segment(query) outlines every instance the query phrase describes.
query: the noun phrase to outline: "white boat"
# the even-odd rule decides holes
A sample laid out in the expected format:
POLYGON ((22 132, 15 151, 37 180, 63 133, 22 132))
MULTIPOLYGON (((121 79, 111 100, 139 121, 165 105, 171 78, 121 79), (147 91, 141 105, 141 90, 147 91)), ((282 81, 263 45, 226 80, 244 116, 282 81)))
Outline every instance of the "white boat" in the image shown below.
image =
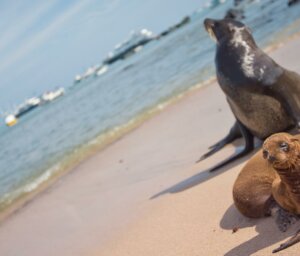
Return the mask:
POLYGON ((142 50, 144 48, 142 47, 144 46, 140 45, 138 46, 135 48, 134 49, 135 54, 136 53, 142 50))
POLYGON ((75 84, 80 82, 85 79, 86 79, 97 72, 101 66, 98 64, 96 65, 95 65, 91 67, 90 67, 86 70, 84 74, 80 75, 76 75, 74 81, 75 84))
POLYGON ((82 80, 82 76, 78 75, 76 75, 74 81, 76 83, 80 82, 82 80))
POLYGON ((137 52, 143 48, 139 47, 142 46, 146 44, 157 37, 150 31, 146 29, 142 29, 142 30, 136 32, 132 31, 129 38, 122 43, 117 45, 116 45, 114 50, 108 54, 108 57, 104 60, 104 64, 111 64, 116 61, 120 59, 124 59, 132 54, 137 52))
POLYGON ((83 80, 84 79, 90 76, 95 72, 95 68, 93 67, 89 67, 83 75, 82 78, 83 76, 83 80))
POLYGON ((59 97, 63 95, 64 95, 65 91, 64 88, 59 88, 58 90, 54 91, 47 92, 42 95, 42 100, 45 102, 50 102, 59 97))
POLYGON ((41 99, 37 97, 32 97, 34 98, 31 98, 25 101, 27 102, 24 102, 28 105, 35 106, 39 105, 41 103, 41 99))
POLYGON ((25 102, 18 106, 15 111, 14 111, 12 115, 13 115, 17 118, 19 118, 24 115, 36 108, 41 104, 41 99, 37 97, 32 97, 32 98, 25 100, 25 102))
POLYGON ((107 65, 102 65, 104 66, 101 66, 98 70, 96 74, 98 75, 96 76, 100 76, 105 73, 106 73, 108 69, 107 65))

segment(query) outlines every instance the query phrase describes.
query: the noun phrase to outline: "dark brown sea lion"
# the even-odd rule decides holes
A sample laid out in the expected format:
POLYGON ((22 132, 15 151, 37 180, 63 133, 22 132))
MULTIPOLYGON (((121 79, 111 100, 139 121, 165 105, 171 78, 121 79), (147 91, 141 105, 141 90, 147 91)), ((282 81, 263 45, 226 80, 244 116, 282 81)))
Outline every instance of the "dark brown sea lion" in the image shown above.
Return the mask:
POLYGON ((204 22, 204 26, 213 39, 217 42, 215 59, 217 78, 220 86, 224 93, 236 120, 228 135, 219 142, 210 147, 210 151, 203 155, 199 160, 200 161, 215 153, 229 143, 240 137, 245 138, 245 147, 242 151, 213 167, 210 171, 213 171, 245 155, 254 149, 254 145, 253 141, 255 137, 262 140, 275 133, 285 131, 291 128, 300 126, 300 76, 294 72, 287 70, 280 66, 257 46, 248 27, 241 22, 229 19, 218 20, 206 19, 204 22))

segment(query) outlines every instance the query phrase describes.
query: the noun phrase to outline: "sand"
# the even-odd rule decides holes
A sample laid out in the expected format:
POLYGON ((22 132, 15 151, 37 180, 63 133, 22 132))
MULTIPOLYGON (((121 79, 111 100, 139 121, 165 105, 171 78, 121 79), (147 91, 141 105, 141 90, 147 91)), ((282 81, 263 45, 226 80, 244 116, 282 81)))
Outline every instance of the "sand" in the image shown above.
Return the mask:
MULTIPOLYGON (((243 217, 234 207, 231 193, 233 183, 239 171, 249 156, 213 174, 208 173, 206 169, 235 151, 235 145, 229 145, 219 153, 204 162, 194 164, 200 155, 205 152, 207 147, 221 138, 227 133, 234 120, 225 100, 224 96, 217 84, 213 83, 189 94, 175 104, 170 106, 132 132, 81 164, 33 200, 6 219, 0 226, 0 256, 51 256, 56 255, 71 256, 84 255, 127 256, 174 256, 225 255, 229 256, 260 255, 271 255, 271 251, 300 227, 300 223, 284 234, 278 231, 272 218, 254 220, 243 217)), ((295 38, 270 54, 281 64, 300 73, 300 38, 295 38)), ((276 255, 299 255, 299 244, 276 255)), ((241 142, 237 142, 236 146, 241 147, 241 142)))

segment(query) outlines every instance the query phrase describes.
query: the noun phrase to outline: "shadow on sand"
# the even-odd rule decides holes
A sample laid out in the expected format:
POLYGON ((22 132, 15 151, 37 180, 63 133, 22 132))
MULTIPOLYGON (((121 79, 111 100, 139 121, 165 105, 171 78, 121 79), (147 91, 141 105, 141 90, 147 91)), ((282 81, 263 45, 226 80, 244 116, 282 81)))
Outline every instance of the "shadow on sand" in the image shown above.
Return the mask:
MULTIPOLYGON (((162 191, 154 195, 150 198, 150 200, 155 199, 163 195, 171 193, 178 193, 184 191, 193 187, 209 180, 227 171, 243 162, 248 159, 260 149, 258 148, 250 154, 227 165, 214 172, 210 172, 210 171, 213 167, 209 168, 186 179, 162 191)), ((237 147, 234 154, 235 154, 240 150, 237 147)))
MULTIPOLYGON (((233 228, 241 229, 255 226, 255 229, 258 234, 254 237, 247 241, 240 244, 224 254, 226 256, 245 256, 254 254, 260 250, 273 245, 275 247, 271 249, 269 254, 267 255, 272 255, 272 250, 278 247, 275 244, 287 238, 291 237, 295 233, 296 229, 300 224, 296 223, 286 232, 280 232, 276 226, 274 219, 270 217, 258 219, 250 219, 243 216, 238 212, 234 205, 231 205, 227 210, 223 216, 220 222, 220 228, 227 230, 233 230, 233 228)), ((236 233, 232 234, 233 236, 238 235, 239 230, 236 233)))
MULTIPOLYGON (((232 230, 235 228, 241 229, 254 226, 258 234, 249 240, 237 246, 224 254, 226 256, 244 256, 251 255, 264 248, 274 245, 274 249, 278 247, 275 244, 294 235, 299 225, 295 224, 286 232, 280 232, 276 226, 273 218, 272 217, 257 219, 250 219, 241 215, 233 205, 231 205, 224 214, 220 222, 220 228, 227 230, 232 230)), ((194 175, 162 191, 152 196, 150 199, 155 199, 166 194, 170 194, 182 192, 209 180, 227 171, 250 158, 261 148, 261 142, 258 142, 254 151, 246 156, 227 165, 219 170, 214 172, 210 172, 210 168, 194 175)), ((239 151, 236 147, 235 154, 239 151)), ((270 255, 272 255, 272 251, 270 249, 270 255)), ((238 235, 238 231, 237 233, 231 235, 238 235)))

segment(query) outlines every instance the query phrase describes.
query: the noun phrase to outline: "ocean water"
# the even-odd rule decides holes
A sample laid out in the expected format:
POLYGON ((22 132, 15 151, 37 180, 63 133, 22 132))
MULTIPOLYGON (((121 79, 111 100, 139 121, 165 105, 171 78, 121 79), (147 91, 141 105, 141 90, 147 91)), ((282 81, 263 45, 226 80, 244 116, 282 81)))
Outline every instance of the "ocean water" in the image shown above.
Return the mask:
MULTIPOLYGON (((68 89, 65 95, 52 103, 38 108, 23 117, 16 126, 9 128, 0 124, 0 211, 19 198, 36 190, 39 186, 58 174, 74 165, 95 151, 118 138, 138 124, 164 107, 167 102, 189 89, 206 81, 214 76, 214 60, 215 45, 204 30, 202 23, 205 17, 220 18, 224 16, 226 10, 232 6, 232 1, 228 1, 213 8, 207 8, 192 14, 192 20, 189 24, 160 40, 152 42, 145 46, 142 51, 124 61, 120 61, 110 66, 108 72, 99 77, 94 76, 68 89)), ((300 4, 288 8, 285 1, 281 0, 273 1, 254 1, 244 5, 246 18, 244 22, 253 30, 256 41, 262 47, 266 47, 300 31, 300 4)))

